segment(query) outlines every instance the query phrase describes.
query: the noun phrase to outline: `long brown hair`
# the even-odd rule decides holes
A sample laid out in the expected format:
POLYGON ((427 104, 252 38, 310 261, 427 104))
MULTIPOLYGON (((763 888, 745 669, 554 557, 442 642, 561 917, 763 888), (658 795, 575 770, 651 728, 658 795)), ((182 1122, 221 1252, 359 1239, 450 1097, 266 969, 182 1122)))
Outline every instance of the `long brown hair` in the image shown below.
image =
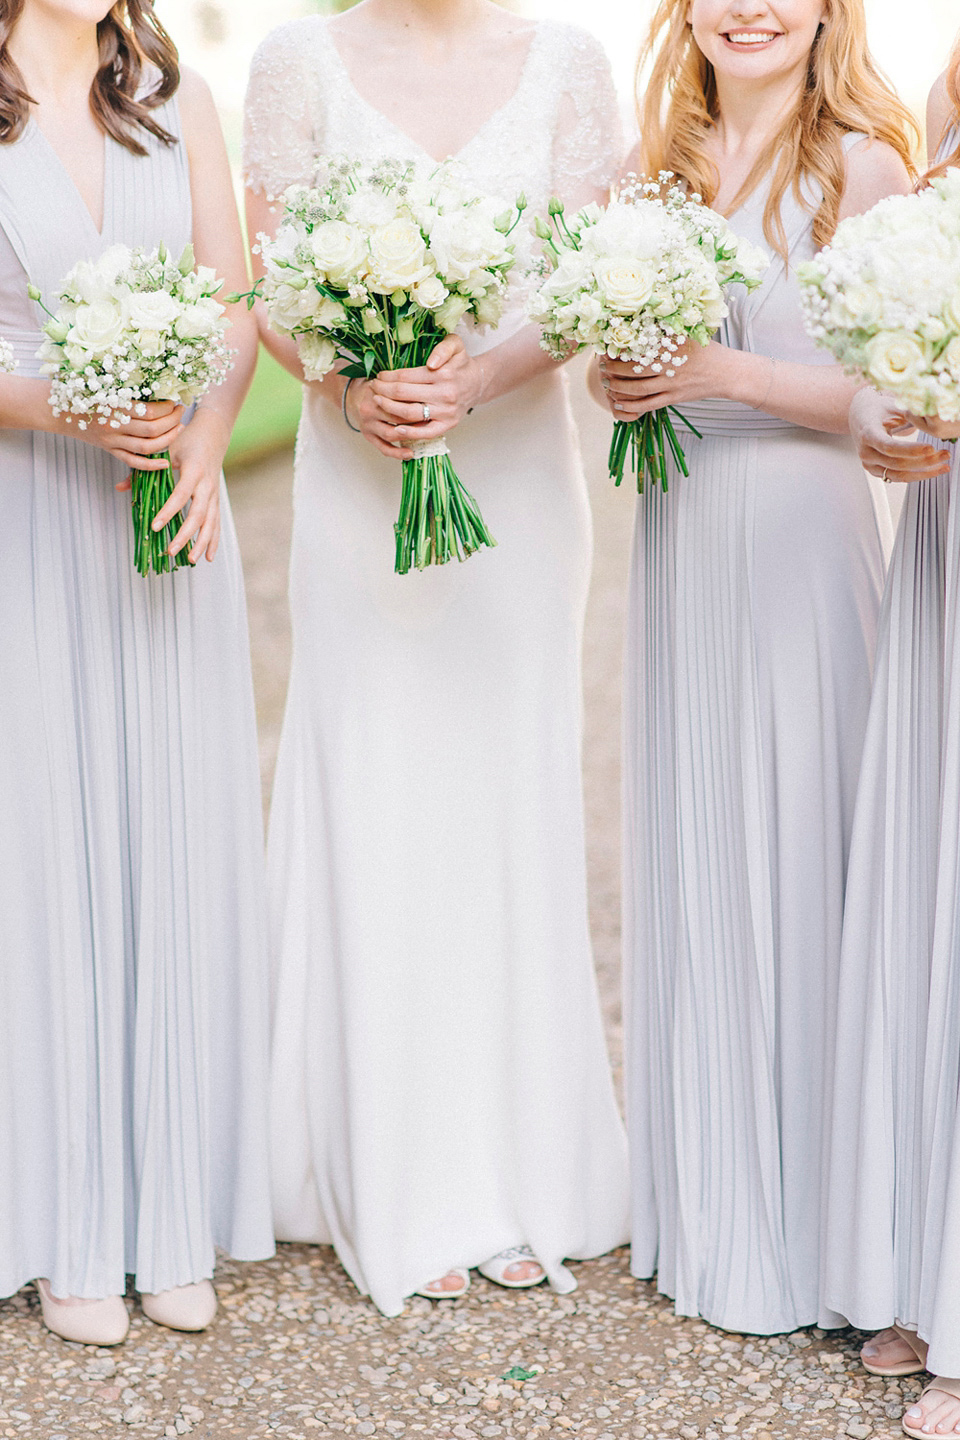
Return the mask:
MULTIPOLYGON (((101 126, 112 138, 138 156, 148 152, 137 132, 143 129, 164 143, 174 143, 175 137, 162 127, 151 112, 166 102, 177 90, 180 80, 178 54, 173 42, 154 13, 153 0, 116 0, 106 17, 97 25, 99 67, 90 92, 90 108, 101 126), (138 97, 146 66, 154 66, 160 73, 159 82, 149 93, 138 97)), ((25 0, 0 0, 0 143, 12 143, 22 134, 33 102, 8 48, 11 34, 22 13, 25 0)))
MULTIPOLYGON (((945 78, 947 94, 953 108, 953 123, 960 126, 960 37, 958 37, 949 62, 945 78)), ((923 179, 928 180, 942 174, 949 168, 960 164, 960 143, 956 149, 928 171, 923 179)), ((928 137, 928 143, 932 143, 934 139, 939 141, 942 137, 928 137)))
MULTIPOLYGON (((785 257, 786 239, 779 211, 788 186, 803 204, 803 179, 815 182, 824 197, 814 215, 813 236, 818 247, 830 241, 835 230, 845 181, 843 134, 856 131, 892 146, 914 174, 913 152, 920 135, 915 121, 876 66, 868 50, 863 0, 827 0, 827 12, 810 52, 806 78, 798 104, 760 154, 731 207, 737 208, 772 169, 773 178, 764 213, 764 233, 769 243, 785 257)), ((660 0, 638 63, 638 80, 648 60, 654 59, 649 83, 639 108, 643 169, 651 175, 670 170, 711 203, 719 187, 716 171, 705 150, 704 140, 720 115, 714 70, 696 43, 687 20, 689 0, 660 0)))

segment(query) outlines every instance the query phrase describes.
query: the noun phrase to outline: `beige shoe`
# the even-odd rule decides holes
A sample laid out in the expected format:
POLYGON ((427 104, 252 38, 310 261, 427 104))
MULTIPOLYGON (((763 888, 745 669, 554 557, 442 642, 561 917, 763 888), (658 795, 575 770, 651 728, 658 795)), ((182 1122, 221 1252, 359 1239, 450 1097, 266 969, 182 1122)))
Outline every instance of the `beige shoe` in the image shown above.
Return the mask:
POLYGON ((124 1342, 129 1329, 129 1315, 122 1296, 112 1296, 100 1299, 85 1299, 77 1297, 54 1297, 47 1279, 36 1279, 35 1285, 40 1298, 43 1322, 50 1331, 67 1341, 98 1346, 112 1346, 124 1342))
POLYGON ((217 1311, 217 1296, 211 1281, 205 1280, 152 1294, 146 1293, 140 1294, 142 1309, 149 1319, 156 1324, 180 1331, 199 1331, 205 1329, 213 1320, 217 1311))

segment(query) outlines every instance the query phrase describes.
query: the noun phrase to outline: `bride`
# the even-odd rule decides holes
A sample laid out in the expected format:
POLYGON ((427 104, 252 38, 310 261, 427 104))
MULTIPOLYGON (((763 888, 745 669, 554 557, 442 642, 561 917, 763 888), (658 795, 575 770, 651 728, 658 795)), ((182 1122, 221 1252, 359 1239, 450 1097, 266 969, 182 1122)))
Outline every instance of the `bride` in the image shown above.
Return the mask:
MULTIPOLYGON (((336 374, 306 386, 296 465, 291 599, 295 650, 268 839, 275 983, 272 1124, 275 1220, 280 1238, 332 1243, 355 1284, 391 1316, 413 1292, 444 1299, 465 1293, 472 1266, 500 1284, 575 1287, 563 1259, 597 1256, 627 1239, 626 1149, 606 1056, 588 936, 580 765, 580 652, 591 550, 590 514, 562 376, 517 308, 494 335, 449 337, 424 368, 351 383, 336 374), (401 461, 413 441, 453 431, 454 463, 499 544, 467 561, 400 577, 392 572, 401 461)), ((475 184, 510 201, 524 190, 533 213, 557 193, 573 206, 604 197, 619 158, 617 117, 609 70, 598 44, 578 28, 517 18, 487 0, 367 0, 339 18, 297 20, 272 32, 255 57, 247 100, 245 164, 251 234, 275 230, 283 188, 312 180, 317 152, 399 156, 428 166, 454 155, 475 184)), ((268 348, 300 376, 294 345, 265 333, 268 348)))

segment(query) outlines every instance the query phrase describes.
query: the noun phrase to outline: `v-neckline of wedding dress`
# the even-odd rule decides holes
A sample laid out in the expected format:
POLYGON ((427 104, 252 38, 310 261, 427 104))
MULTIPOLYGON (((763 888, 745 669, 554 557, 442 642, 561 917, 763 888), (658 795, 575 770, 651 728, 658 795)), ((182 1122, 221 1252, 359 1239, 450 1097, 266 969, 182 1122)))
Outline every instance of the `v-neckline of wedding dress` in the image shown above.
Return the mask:
POLYGON ((441 165, 450 160, 460 160, 474 145, 478 143, 502 116, 516 104, 530 80, 536 55, 541 45, 546 26, 544 21, 538 21, 534 30, 516 85, 510 96, 486 117, 471 137, 455 151, 442 159, 436 157, 402 127, 374 105, 359 91, 337 46, 324 23, 322 34, 344 85, 358 103, 387 128, 434 164, 441 165))

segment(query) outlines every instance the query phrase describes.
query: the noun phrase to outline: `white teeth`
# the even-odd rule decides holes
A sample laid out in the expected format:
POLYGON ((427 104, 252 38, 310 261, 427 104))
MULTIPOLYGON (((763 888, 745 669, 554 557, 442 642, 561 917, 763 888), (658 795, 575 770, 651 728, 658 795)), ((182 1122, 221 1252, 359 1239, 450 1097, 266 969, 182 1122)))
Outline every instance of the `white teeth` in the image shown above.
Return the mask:
POLYGON ((729 33, 726 38, 732 43, 740 45, 756 45, 765 43, 776 38, 776 32, 741 32, 739 33, 729 33))

